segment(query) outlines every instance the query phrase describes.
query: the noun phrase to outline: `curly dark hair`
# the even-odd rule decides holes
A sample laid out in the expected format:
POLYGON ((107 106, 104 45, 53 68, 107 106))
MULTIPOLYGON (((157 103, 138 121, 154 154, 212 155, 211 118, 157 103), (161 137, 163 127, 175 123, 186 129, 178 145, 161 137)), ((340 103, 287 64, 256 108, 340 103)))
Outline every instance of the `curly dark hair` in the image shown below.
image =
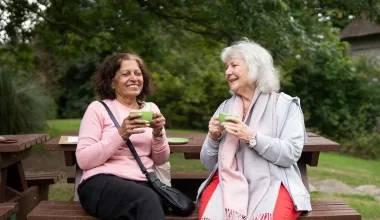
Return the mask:
POLYGON ((108 58, 107 58, 93 75, 92 78, 95 92, 99 95, 101 99, 116 99, 116 94, 112 87, 112 81, 120 67, 123 60, 135 60, 138 64, 138 65, 142 72, 143 76, 144 83, 143 84, 143 88, 141 92, 137 97, 137 101, 140 105, 144 101, 146 97, 154 92, 154 88, 152 84, 152 75, 148 70, 144 62, 137 54, 131 53, 118 53, 108 58))

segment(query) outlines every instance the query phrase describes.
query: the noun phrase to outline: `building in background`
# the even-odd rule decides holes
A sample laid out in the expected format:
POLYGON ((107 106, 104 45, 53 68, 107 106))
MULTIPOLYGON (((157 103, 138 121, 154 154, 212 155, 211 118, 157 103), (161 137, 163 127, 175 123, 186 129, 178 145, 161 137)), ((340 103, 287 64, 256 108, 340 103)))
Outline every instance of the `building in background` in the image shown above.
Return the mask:
POLYGON ((353 20, 350 24, 341 31, 340 35, 341 41, 348 41, 351 46, 351 56, 355 57, 364 55, 380 64, 380 25, 377 24, 364 18, 358 19, 353 20))

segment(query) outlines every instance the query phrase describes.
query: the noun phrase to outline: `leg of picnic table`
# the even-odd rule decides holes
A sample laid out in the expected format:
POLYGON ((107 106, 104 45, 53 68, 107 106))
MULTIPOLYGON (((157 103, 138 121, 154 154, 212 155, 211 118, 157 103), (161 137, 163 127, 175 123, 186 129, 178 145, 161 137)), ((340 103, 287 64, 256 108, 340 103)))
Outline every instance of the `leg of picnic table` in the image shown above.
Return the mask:
POLYGON ((0 189, 0 202, 5 202, 5 193, 7 178, 8 168, 2 168, 1 171, 0 189))
POLYGON ((23 220, 26 219, 27 215, 41 202, 41 199, 39 195, 39 191, 38 186, 31 186, 26 190, 19 195, 20 196, 15 197, 9 201, 7 202, 16 202, 20 205, 20 209, 16 214, 17 219, 23 220))
POLYGON ((309 183, 307 173, 306 163, 302 161, 299 161, 298 163, 298 167, 299 167, 302 179, 303 182, 307 190, 309 191, 309 183))
POLYGON ((8 169, 7 186, 9 186, 21 192, 25 191, 28 187, 27 182, 25 176, 24 170, 21 161, 19 161, 14 164, 10 165, 8 169))
POLYGON ((79 166, 77 164, 76 166, 75 173, 76 171, 75 178, 74 194, 74 201, 79 201, 79 200, 78 191, 77 193, 78 186, 82 177, 83 173, 83 172, 79 166))

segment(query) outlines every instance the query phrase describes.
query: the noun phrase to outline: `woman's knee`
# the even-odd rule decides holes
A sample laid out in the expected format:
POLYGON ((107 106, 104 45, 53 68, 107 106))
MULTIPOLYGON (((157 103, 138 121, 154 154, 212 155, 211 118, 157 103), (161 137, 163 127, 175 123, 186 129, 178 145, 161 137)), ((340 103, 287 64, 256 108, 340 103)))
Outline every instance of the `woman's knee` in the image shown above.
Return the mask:
POLYGON ((295 210, 293 201, 292 200, 289 193, 287 191, 283 185, 281 185, 273 214, 274 220, 295 220, 300 216, 301 212, 295 210))
POLYGON ((161 206, 162 200, 156 192, 152 189, 147 187, 145 191, 144 189, 142 196, 141 194, 141 198, 145 201, 143 202, 149 204, 153 205, 157 205, 161 206))

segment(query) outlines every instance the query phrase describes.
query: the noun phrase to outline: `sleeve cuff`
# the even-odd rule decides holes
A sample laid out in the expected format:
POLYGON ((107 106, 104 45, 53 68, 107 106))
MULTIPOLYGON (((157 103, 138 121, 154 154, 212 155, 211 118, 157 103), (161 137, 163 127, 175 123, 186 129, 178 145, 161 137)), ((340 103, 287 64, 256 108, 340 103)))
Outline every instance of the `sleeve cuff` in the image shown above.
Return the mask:
POLYGON ((256 146, 252 147, 261 155, 264 154, 270 145, 271 143, 272 137, 264 135, 258 132, 257 131, 256 138, 256 146))
POLYGON ((218 149, 219 147, 220 140, 213 140, 212 138, 208 137, 208 141, 210 146, 214 149, 218 149))

